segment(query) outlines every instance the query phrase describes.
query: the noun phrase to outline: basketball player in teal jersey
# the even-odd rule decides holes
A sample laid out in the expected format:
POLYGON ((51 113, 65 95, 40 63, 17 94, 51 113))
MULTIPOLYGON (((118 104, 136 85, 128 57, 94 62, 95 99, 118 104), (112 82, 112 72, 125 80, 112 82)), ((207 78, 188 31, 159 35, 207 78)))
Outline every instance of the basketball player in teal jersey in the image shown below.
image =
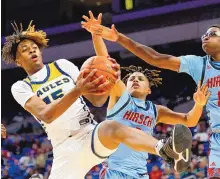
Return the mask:
POLYGON ((207 31, 202 37, 202 47, 207 55, 202 57, 201 56, 189 55, 177 57, 170 55, 162 54, 147 46, 138 43, 127 37, 121 33, 117 31, 114 25, 112 25, 111 29, 98 24, 94 24, 90 27, 90 31, 95 34, 98 35, 107 40, 113 41, 118 43, 146 62, 154 66, 182 73, 183 72, 189 74, 193 78, 195 82, 201 81, 202 85, 207 83, 211 95, 206 106, 209 118, 209 123, 212 130, 212 133, 210 137, 210 146, 209 163, 209 167, 208 172, 209 178, 220 178, 220 24, 210 26, 207 31))
MULTIPOLYGON (((158 77, 157 71, 144 69, 133 66, 125 69, 130 73, 125 76, 128 77, 127 86, 120 80, 111 91, 107 114, 107 120, 116 121, 124 125, 141 130, 149 135, 153 135, 153 129, 157 123, 161 122, 174 125, 180 123, 190 126, 196 125, 200 116, 195 115, 199 104, 195 97, 198 95, 198 90, 195 94, 194 98, 196 103, 193 109, 189 113, 190 115, 186 116, 180 113, 176 113, 162 106, 153 104, 151 101, 146 101, 147 96, 151 93, 151 86, 159 86, 161 78, 158 77)), ((120 144, 116 152, 111 155, 108 159, 108 167, 105 174, 105 179, 120 179, 124 178, 129 179, 135 179, 139 178, 144 179, 149 179, 146 167, 146 161, 148 158, 148 153, 144 152, 137 152, 131 149, 124 144, 120 144)), ((93 34, 92 34, 94 46, 97 54, 100 55, 106 56, 108 55, 106 47, 102 39, 93 34)), ((98 20, 96 20, 91 12, 89 12, 90 18, 86 16, 83 16, 86 22, 82 22, 83 27, 90 31, 89 27, 91 23, 100 23, 100 14, 98 20)), ((189 150, 185 157, 185 162, 190 162, 190 154, 189 150)), ((205 98, 208 88, 205 85, 202 89, 205 98)), ((207 94, 206 98, 203 102, 204 106, 208 98, 209 94, 207 94)), ((200 83, 197 88, 200 89, 200 83)), ((191 143, 188 148, 191 149, 191 143)))

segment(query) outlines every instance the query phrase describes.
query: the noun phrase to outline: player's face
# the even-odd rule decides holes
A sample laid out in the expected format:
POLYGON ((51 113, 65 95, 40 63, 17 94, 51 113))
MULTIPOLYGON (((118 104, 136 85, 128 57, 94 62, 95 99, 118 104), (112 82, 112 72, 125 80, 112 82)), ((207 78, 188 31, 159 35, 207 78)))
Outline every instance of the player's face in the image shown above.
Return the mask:
POLYGON ((128 79, 127 84, 127 88, 129 92, 133 97, 138 98, 146 98, 147 95, 151 93, 149 81, 148 80, 143 73, 137 72, 133 73, 128 79))
POLYGON ((16 61, 17 65, 22 67, 26 70, 25 71, 31 72, 37 70, 43 66, 42 57, 42 55, 40 50, 37 44, 31 40, 26 39, 19 43, 19 44, 17 48, 16 59, 16 61))
POLYGON ((202 37, 202 47, 205 52, 209 55, 212 55, 213 56, 217 54, 218 53, 220 53, 220 29, 215 27, 211 27, 213 28, 209 28, 206 33, 202 37))

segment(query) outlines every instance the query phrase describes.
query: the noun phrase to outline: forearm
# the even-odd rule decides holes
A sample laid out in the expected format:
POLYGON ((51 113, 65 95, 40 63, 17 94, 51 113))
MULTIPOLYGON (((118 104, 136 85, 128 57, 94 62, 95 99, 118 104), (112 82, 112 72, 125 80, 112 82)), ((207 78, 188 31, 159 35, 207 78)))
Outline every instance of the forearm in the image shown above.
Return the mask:
POLYGON ((178 71, 179 67, 179 63, 174 61, 172 58, 174 56, 159 53, 153 49, 147 46, 146 46, 134 41, 131 39, 120 33, 119 32, 119 37, 117 41, 122 46, 130 51, 138 57, 143 60, 147 63, 160 68, 169 69, 174 71, 178 71))
MULTIPOLYGON (((92 37, 94 49, 96 53, 97 56, 106 56, 106 57, 108 56, 108 52, 105 44, 102 38, 102 37, 97 36, 92 34, 92 37)), ((93 106, 98 107, 102 107, 105 103, 108 98, 109 95, 107 94, 99 96, 94 95, 90 94, 86 95, 84 95, 85 98, 90 101, 93 105, 93 106)))
POLYGON ((197 104, 196 103, 191 111, 190 111, 186 114, 187 122, 188 126, 191 127, 196 126, 202 114, 203 110, 203 106, 197 104))
POLYGON ((103 39, 102 38, 102 37, 95 35, 92 34, 92 37, 94 49, 96 53, 97 56, 106 56, 107 58, 108 54, 107 48, 106 46, 103 39))
POLYGON ((80 91, 76 88, 74 88, 62 98, 55 101, 45 106, 41 112, 41 116, 42 120, 48 123, 50 123, 60 116, 76 101, 81 95, 80 91))
POLYGON ((157 121, 158 123, 162 122, 162 123, 174 125, 178 124, 182 124, 188 126, 188 127, 192 127, 196 125, 199 120, 200 117, 202 113, 203 107, 196 104, 195 104, 192 110, 187 113, 181 113, 175 112, 163 106, 157 105, 158 112, 158 116, 157 121))

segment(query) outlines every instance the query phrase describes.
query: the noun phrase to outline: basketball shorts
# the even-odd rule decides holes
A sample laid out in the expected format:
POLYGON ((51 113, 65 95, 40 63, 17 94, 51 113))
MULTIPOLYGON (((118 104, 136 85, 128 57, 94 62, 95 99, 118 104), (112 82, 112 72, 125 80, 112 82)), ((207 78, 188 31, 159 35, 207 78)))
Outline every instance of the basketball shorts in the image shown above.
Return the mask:
POLYGON ((74 136, 70 137, 57 147, 53 149, 53 155, 54 157, 51 172, 49 179, 83 179, 89 170, 94 166, 100 163, 106 159, 105 157, 102 158, 101 156, 108 156, 112 154, 115 150, 110 150, 103 146, 100 141, 98 137, 98 129, 101 124, 92 126, 90 130, 85 133, 80 132, 74 136))
POLYGON ((126 174, 119 171, 113 170, 108 169, 110 168, 103 168, 103 169, 100 173, 100 179, 149 179, 149 177, 146 173, 146 175, 143 175, 137 178, 134 177, 126 174))

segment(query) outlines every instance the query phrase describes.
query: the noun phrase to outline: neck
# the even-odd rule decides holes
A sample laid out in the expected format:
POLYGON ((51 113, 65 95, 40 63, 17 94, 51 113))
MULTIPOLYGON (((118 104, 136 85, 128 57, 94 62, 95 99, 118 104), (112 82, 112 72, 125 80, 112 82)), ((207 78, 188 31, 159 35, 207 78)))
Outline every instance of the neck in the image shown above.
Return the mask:
POLYGON ((146 100, 146 96, 142 96, 144 97, 137 98, 144 101, 146 100))
POLYGON ((146 96, 139 96, 137 97, 133 96, 134 98, 144 101, 146 100, 146 96))
POLYGON ((35 68, 27 69, 25 70, 28 75, 29 76, 30 76, 41 70, 44 66, 43 62, 42 64, 40 64, 34 67, 35 68))
POLYGON ((215 55, 212 55, 212 59, 215 61, 220 62, 220 53, 219 53, 215 55))

